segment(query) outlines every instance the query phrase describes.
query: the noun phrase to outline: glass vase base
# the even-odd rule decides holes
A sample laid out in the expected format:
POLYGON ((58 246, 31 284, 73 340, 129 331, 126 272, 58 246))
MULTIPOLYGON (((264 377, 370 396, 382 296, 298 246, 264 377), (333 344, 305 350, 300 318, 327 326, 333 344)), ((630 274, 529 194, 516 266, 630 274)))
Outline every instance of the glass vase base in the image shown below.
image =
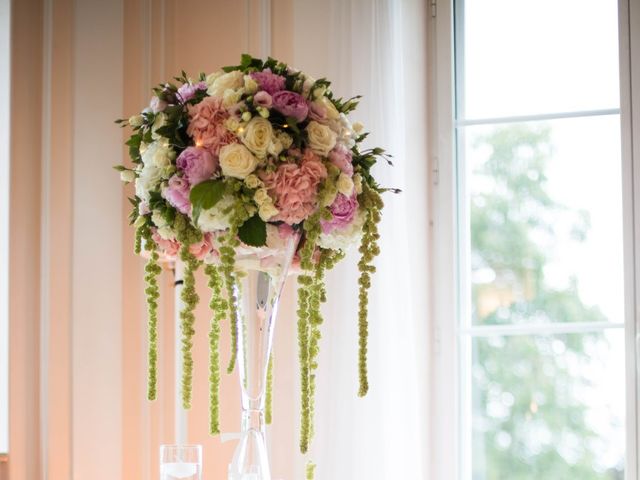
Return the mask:
POLYGON ((262 432, 253 429, 243 433, 234 455, 232 462, 229 466, 228 471, 228 480, 271 480, 268 457, 265 439, 262 432))

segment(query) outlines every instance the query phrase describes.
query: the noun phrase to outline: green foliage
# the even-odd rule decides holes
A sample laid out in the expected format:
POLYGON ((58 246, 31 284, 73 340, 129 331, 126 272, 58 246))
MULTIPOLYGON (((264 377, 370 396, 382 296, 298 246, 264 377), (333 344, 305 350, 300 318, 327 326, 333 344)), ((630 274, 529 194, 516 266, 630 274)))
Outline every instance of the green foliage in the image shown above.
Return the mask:
POLYGON ((258 214, 255 214, 241 225, 238 231, 238 235, 241 241, 248 245, 256 247, 261 247, 266 245, 267 234, 266 223, 262 220, 258 214))
POLYGON ((196 185, 191 189, 190 196, 190 201, 192 205, 194 224, 197 224, 197 221, 202 210, 213 208, 222 198, 226 190, 226 186, 222 180, 207 180, 196 185))
MULTIPOLYGON (((594 333, 548 337, 524 335, 474 340, 473 380, 475 387, 474 407, 483 422, 476 422, 473 440, 473 478, 496 480, 507 478, 514 480, 559 479, 601 480, 622 478, 619 471, 599 472, 594 467, 598 459, 597 435, 587 418, 585 399, 579 397, 586 380, 576 376, 569 363, 588 364, 587 344, 604 341, 594 333), (513 398, 507 414, 495 415, 489 410, 498 398, 513 398), (566 350, 560 355, 553 353, 552 342, 559 342, 566 350), (544 432, 545 441, 541 441, 539 432, 544 432)), ((473 305, 481 305, 483 296, 501 282, 509 284, 512 297, 508 304, 488 311, 479 309, 473 313, 478 324, 522 323, 535 321, 556 322, 589 322, 606 320, 597 308, 586 305, 579 295, 576 279, 566 288, 553 287, 544 279, 550 253, 536 240, 542 235, 554 236, 554 221, 560 213, 569 211, 550 196, 547 185, 547 169, 551 148, 549 127, 533 128, 517 125, 498 129, 479 139, 477 146, 490 152, 488 159, 474 172, 474 178, 486 178, 492 182, 491 187, 473 195, 470 208, 472 257, 472 269, 491 269, 497 280, 490 285, 475 284, 473 288, 473 305)), ((578 220, 574 228, 577 238, 586 238, 585 212, 573 212, 578 220)))

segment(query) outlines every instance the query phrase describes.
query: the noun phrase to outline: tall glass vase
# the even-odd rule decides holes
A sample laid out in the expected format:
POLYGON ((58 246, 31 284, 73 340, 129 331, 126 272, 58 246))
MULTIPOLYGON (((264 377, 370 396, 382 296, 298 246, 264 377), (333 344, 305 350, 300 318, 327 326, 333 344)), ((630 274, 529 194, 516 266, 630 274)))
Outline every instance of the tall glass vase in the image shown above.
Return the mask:
POLYGON ((228 480, 271 480, 265 432, 265 408, 268 364, 270 360, 279 299, 287 274, 295 253, 299 239, 299 235, 290 235, 284 242, 282 248, 273 250, 261 258, 250 252, 246 255, 239 254, 237 258, 237 286, 235 291, 237 302, 237 363, 240 381, 242 414, 241 423, 241 437, 228 470, 228 480))

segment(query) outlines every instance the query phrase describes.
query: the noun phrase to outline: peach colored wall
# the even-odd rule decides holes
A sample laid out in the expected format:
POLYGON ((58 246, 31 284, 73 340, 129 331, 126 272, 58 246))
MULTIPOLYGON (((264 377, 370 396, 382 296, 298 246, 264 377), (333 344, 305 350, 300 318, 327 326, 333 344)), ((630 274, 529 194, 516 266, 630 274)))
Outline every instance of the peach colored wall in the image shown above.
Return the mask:
MULTIPOLYGON (((11 215, 11 279, 10 480, 129 479, 157 479, 157 446, 174 441, 173 274, 168 269, 162 277, 160 395, 155 403, 146 402, 146 328, 142 278, 144 262, 132 253, 133 233, 126 219, 131 186, 123 190, 110 166, 125 160, 124 135, 112 121, 140 110, 148 100, 151 86, 184 69, 193 74, 236 62, 242 52, 291 58, 292 0, 207 0, 13 0, 12 20, 11 203, 20 206, 20 215, 11 215)), ((198 310, 194 402, 189 418, 189 441, 205 443, 207 478, 224 478, 234 445, 208 436, 207 335, 209 316, 206 306, 208 295, 203 277, 197 277, 202 303, 198 310)), ((295 451, 296 434, 291 397, 296 381, 286 361, 296 357, 293 332, 282 328, 278 334, 276 371, 276 427, 290 433, 290 445, 277 451, 295 451)), ((238 381, 235 375, 223 375, 222 431, 233 432, 239 428, 238 381)), ((283 310, 293 310, 293 291, 290 285, 283 310)), ((227 325, 223 335, 224 346, 229 344, 227 325)), ((277 476, 291 477, 284 467, 277 476)))

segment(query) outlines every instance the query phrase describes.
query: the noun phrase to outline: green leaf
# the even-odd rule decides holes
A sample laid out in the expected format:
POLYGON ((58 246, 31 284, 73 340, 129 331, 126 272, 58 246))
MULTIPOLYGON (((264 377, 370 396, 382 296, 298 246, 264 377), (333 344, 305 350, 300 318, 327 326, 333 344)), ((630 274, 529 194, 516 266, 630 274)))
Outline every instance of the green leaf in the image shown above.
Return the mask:
POLYGON ((202 209, 209 209, 215 206, 221 199, 225 191, 225 186, 223 182, 219 180, 208 180, 194 186, 190 193, 190 200, 192 204, 194 222, 198 222, 197 221, 202 209))
POLYGON ((238 234, 241 241, 248 245, 256 247, 260 247, 265 245, 267 236, 266 228, 266 224, 257 214, 245 221, 239 229, 238 234))

